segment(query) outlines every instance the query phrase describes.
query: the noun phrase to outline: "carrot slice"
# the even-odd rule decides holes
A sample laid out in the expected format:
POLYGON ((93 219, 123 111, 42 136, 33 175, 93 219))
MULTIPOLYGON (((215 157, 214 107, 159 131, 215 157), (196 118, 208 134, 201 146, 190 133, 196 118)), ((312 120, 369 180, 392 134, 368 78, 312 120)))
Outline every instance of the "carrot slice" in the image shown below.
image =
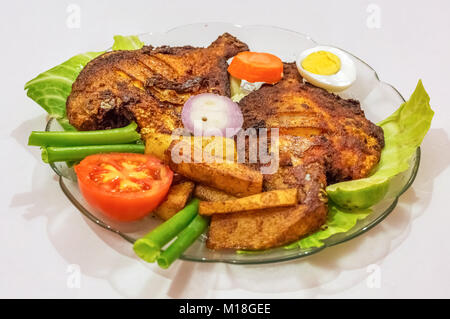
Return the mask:
POLYGON ((269 53, 253 52, 246 51, 238 54, 234 57, 228 68, 228 72, 234 77, 245 80, 249 82, 258 82, 275 83, 281 80, 283 71, 283 64, 280 58, 269 53))

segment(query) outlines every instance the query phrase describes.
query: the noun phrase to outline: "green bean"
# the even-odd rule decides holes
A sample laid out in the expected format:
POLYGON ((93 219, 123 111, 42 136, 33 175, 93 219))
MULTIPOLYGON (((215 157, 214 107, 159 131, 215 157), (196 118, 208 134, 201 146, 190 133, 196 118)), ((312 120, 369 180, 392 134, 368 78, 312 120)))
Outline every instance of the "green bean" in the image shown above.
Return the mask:
POLYGON ((50 147, 42 148, 42 160, 46 163, 66 161, 78 161, 90 155, 102 153, 144 153, 145 146, 140 144, 117 144, 115 145, 98 145, 82 146, 60 147, 50 147))
POLYGON ((135 252, 139 257, 148 262, 155 262, 158 256, 160 255, 162 247, 165 245, 176 236, 185 228, 186 228, 196 215, 198 211, 199 199, 193 199, 180 211, 172 217, 157 227, 146 235, 135 242, 133 248, 135 252))
POLYGON ((48 132, 34 131, 29 135, 28 145, 33 146, 40 146, 44 147, 51 146, 79 146, 98 145, 121 144, 134 142, 140 139, 140 134, 136 131, 137 127, 137 123, 133 122, 125 127, 113 129, 92 131, 56 131, 48 132))
POLYGON ((207 227, 208 223, 206 219, 199 215, 197 215, 185 229, 180 233, 175 241, 164 251, 157 257, 157 262, 160 267, 165 269, 169 267, 175 260, 179 258, 184 251, 204 232, 207 227))

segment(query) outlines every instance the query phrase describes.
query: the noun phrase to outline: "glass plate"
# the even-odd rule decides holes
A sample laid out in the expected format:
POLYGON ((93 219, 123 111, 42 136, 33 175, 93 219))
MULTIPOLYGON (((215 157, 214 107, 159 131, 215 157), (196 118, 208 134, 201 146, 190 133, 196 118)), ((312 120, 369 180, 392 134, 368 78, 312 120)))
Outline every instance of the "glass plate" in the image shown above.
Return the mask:
MULTIPOLYGON (((207 46, 224 32, 230 33, 249 45, 251 50, 269 52, 278 56, 284 61, 294 61, 299 53, 308 48, 320 45, 308 36, 297 32, 269 26, 242 26, 223 23, 202 23, 181 26, 170 30, 164 33, 148 33, 140 35, 141 40, 147 44, 158 46, 162 45, 179 46, 189 45, 196 46, 207 46)), ((337 234, 325 240, 323 246, 319 248, 302 249, 298 248, 290 250, 277 248, 250 254, 239 254, 233 251, 215 251, 207 249, 205 245, 205 235, 198 239, 183 255, 180 259, 203 262, 221 262, 239 264, 250 264, 279 262, 307 256, 318 252, 328 247, 350 240, 367 231, 383 220, 396 206, 399 196, 409 188, 415 177, 419 166, 420 156, 420 148, 418 148, 408 170, 394 178, 384 199, 372 208, 373 212, 366 218, 360 221, 348 232, 337 234)), ((396 110, 404 100, 400 93, 392 86, 379 80, 377 74, 369 65, 359 58, 349 53, 357 68, 357 80, 353 86, 339 94, 343 97, 356 99, 360 101, 368 119, 376 123, 388 116, 396 110)), ((160 219, 150 216, 137 222, 127 223, 119 223, 109 219, 88 205, 79 192, 74 171, 63 163, 56 163, 51 165, 52 169, 60 176, 59 182, 64 193, 80 212, 93 222, 109 231, 116 233, 128 242, 132 243, 160 223, 160 219)), ((56 120, 50 120, 47 124, 46 131, 62 130, 56 120)))

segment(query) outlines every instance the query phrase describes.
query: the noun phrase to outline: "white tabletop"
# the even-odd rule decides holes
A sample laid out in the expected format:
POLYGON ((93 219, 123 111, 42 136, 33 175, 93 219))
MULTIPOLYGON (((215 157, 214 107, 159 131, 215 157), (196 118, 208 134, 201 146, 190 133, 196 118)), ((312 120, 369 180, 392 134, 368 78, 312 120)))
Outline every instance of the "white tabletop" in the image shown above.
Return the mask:
POLYGON ((55 1, 10 1, 3 3, 0 10, 2 71, 1 84, 0 148, 2 173, 0 179, 0 297, 49 297, 72 298, 86 297, 189 298, 226 298, 377 297, 450 297, 450 213, 449 206, 450 172, 448 168, 450 160, 450 106, 448 101, 450 69, 450 2, 444 0, 414 1, 273 1, 254 0, 250 1, 130 1, 55 1), (306 33, 319 42, 337 45, 361 57, 376 69, 381 79, 394 85, 405 97, 409 96, 420 77, 431 97, 432 106, 436 113, 431 128, 422 145, 422 160, 417 178, 413 185, 401 198, 397 208, 380 224, 362 236, 303 260, 259 266, 236 266, 221 264, 202 264, 178 261, 168 270, 145 264, 134 257, 131 248, 117 237, 93 225, 80 215, 60 191, 55 175, 40 159, 39 149, 25 146, 30 130, 41 130, 45 123, 45 112, 24 94, 24 83, 39 73, 78 53, 102 49, 111 42, 114 34, 137 34, 150 31, 164 31, 177 25, 206 21, 220 21, 241 24, 270 24, 306 33))

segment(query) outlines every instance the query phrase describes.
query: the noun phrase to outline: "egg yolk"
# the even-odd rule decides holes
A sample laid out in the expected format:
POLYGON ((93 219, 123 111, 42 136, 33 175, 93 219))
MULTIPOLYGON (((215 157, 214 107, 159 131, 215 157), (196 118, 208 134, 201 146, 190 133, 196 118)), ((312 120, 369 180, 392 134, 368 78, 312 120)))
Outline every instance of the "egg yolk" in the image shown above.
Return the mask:
POLYGON ((301 65, 305 70, 315 74, 322 75, 332 75, 336 73, 340 70, 341 66, 341 62, 338 56, 330 52, 324 51, 317 51, 310 54, 302 61, 301 65))

